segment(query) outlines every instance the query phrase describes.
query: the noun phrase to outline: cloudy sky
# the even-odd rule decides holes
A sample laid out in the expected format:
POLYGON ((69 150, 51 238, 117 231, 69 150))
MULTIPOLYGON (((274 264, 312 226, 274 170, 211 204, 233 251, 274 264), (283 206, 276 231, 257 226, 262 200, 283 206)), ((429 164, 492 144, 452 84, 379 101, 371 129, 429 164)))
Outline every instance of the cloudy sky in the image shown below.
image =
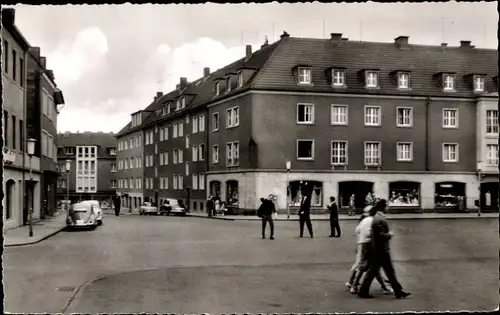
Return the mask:
POLYGON ((58 119, 58 131, 91 131, 118 132, 130 119, 130 114, 149 105, 157 91, 167 92, 174 89, 181 76, 194 80, 200 77, 205 66, 215 70, 244 56, 246 44, 252 44, 255 52, 268 36, 270 42, 278 39, 284 29, 292 36, 321 38, 332 33, 342 33, 351 40, 358 40, 390 42, 399 35, 410 36, 410 43, 439 45, 443 41, 457 47, 460 40, 471 40, 476 47, 497 49, 497 2, 475 3, 378 4, 277 4, 221 5, 217 4, 185 5, 53 6, 16 6, 16 24, 32 46, 39 46, 43 55, 47 57, 47 66, 54 71, 57 83, 64 93, 66 104, 58 119))

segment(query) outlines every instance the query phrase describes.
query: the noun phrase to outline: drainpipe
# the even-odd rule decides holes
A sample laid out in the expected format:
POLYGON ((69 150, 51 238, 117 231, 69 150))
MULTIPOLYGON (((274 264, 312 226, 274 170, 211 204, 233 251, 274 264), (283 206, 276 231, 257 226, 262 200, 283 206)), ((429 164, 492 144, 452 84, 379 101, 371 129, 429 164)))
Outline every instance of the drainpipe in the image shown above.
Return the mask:
POLYGON ((430 149, 429 136, 429 121, 430 117, 429 116, 431 100, 431 97, 428 96, 426 100, 425 107, 425 115, 426 119, 425 130, 425 147, 426 145, 425 152, 425 171, 429 171, 429 153, 430 149))
MULTIPOLYGON (((205 113, 206 121, 205 126, 206 140, 206 144, 205 148, 207 153, 205 159, 205 175, 204 177, 205 181, 204 186, 206 194, 204 200, 207 200, 210 193, 210 188, 211 190, 209 183, 207 179, 207 174, 209 170, 210 161, 212 157, 211 147, 209 141, 209 131, 211 127, 211 122, 212 122, 211 118, 209 114, 209 110, 207 106, 205 106, 205 113)), ((219 161, 220 159, 220 147, 219 149, 219 161)), ((220 123, 220 115, 219 117, 219 125, 220 123)))
MULTIPOLYGON (((28 89, 27 66, 28 63, 26 51, 24 54, 25 66, 24 65, 25 71, 23 75, 24 79, 25 77, 23 104, 23 110, 24 132, 23 130, 24 137, 22 145, 23 146, 22 155, 22 182, 23 204, 22 218, 22 222, 24 226, 24 215, 27 210, 27 205, 26 184, 25 177, 26 159, 25 154, 26 156, 26 143, 25 139, 28 139, 28 130, 27 113, 27 100, 28 92, 27 94, 28 89)), ((15 126, 12 127, 15 128, 15 126)))

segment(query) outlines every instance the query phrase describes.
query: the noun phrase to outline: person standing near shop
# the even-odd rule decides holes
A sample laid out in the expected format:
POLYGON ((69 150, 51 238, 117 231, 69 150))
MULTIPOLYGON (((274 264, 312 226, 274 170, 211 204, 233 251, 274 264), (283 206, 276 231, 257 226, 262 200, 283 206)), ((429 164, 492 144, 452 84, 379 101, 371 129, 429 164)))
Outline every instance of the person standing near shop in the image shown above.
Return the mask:
POLYGON ((341 231, 339 223, 338 207, 335 201, 335 197, 330 197, 330 205, 329 203, 328 208, 330 215, 330 224, 331 230, 330 237, 340 237, 341 235, 341 231))
POLYGON ((121 201, 119 196, 114 196, 114 201, 115 215, 118 216, 119 216, 120 212, 121 205, 121 201))
POLYGON ((302 238, 303 237, 304 225, 307 225, 308 230, 311 238, 313 238, 313 232, 311 220, 310 215, 311 197, 311 193, 308 191, 306 191, 302 200, 299 211, 300 231, 300 238, 302 238))
POLYGON ((208 217, 211 217, 214 211, 214 201, 212 196, 209 196, 209 197, 206 202, 206 208, 208 213, 208 217))
POLYGON ((348 210, 348 215, 350 216, 354 215, 355 211, 355 195, 353 194, 350 196, 348 210))

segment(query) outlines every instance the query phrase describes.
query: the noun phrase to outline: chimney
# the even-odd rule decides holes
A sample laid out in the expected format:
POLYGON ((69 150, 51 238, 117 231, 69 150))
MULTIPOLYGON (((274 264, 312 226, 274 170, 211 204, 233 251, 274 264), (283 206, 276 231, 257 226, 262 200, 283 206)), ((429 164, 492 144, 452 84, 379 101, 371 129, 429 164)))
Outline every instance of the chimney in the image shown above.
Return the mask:
POLYGON ((409 37, 407 36, 400 36, 396 38, 395 37, 395 42, 398 47, 402 47, 408 45, 408 41, 409 37))
POLYGON ((206 67, 202 70, 204 70, 203 73, 203 77, 206 78, 210 75, 210 68, 208 67, 206 67))
POLYGON ((470 48, 471 46, 471 41, 460 41, 460 47, 466 48, 470 48))
POLYGON ((180 80, 180 89, 183 90, 187 85, 187 78, 183 77, 181 77, 180 80))
POLYGON ((331 36, 331 40, 334 41, 341 41, 342 37, 342 33, 332 33, 330 34, 331 36))
POLYGON ((15 19, 15 9, 11 8, 6 8, 8 9, 2 9, 1 13, 2 19, 2 24, 7 25, 14 25, 15 19))
POLYGON ((55 79, 54 74, 52 70, 45 70, 46 75, 53 81, 55 81, 55 79))
POLYGON ((46 58, 44 57, 40 57, 40 58, 39 60, 41 65, 43 69, 46 69, 46 58))
POLYGON ((289 38, 290 35, 285 31, 284 31, 282 35, 279 37, 282 38, 280 39, 289 38))
POLYGON ((30 47, 29 50, 29 54, 30 52, 37 61, 40 59, 40 47, 30 47))
POLYGON ((246 45, 246 57, 249 58, 252 54, 252 46, 250 45, 246 45))
POLYGON ((163 96, 163 92, 157 92, 156 96, 154 97, 154 101, 156 101, 162 97, 163 96))

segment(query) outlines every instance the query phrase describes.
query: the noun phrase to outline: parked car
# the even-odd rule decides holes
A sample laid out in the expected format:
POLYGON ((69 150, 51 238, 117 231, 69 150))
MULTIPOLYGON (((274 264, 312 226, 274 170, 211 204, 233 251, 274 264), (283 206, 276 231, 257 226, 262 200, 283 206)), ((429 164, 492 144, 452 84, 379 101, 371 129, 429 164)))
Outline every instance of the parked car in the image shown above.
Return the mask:
POLYGON ((167 198, 164 203, 161 207, 160 213, 169 216, 170 214, 179 215, 185 216, 188 211, 185 206, 183 200, 179 199, 175 199, 167 198))
POLYGON ((139 214, 142 215, 157 215, 159 211, 157 207, 151 203, 149 202, 144 202, 142 206, 139 209, 139 214))
POLYGON ((82 201, 82 203, 88 203, 94 206, 94 210, 96 214, 96 219, 98 227, 99 226, 103 224, 103 214, 99 201, 95 200, 84 200, 86 201, 82 201))
POLYGON ((97 226, 97 218, 95 206, 91 203, 87 202, 81 202, 75 204, 70 207, 70 209, 67 213, 66 224, 67 222, 67 227, 72 228, 86 228, 95 229, 97 226))

